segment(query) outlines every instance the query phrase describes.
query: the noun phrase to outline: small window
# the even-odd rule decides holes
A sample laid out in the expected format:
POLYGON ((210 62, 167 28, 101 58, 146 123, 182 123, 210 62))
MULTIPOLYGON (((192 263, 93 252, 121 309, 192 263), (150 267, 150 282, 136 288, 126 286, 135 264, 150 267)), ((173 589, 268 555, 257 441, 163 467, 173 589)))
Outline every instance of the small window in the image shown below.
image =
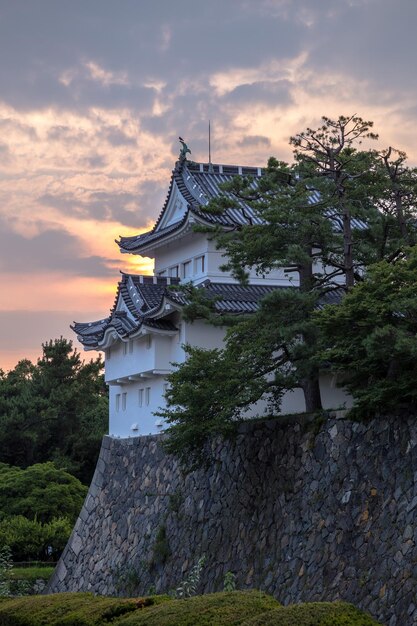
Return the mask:
POLYGON ((106 356, 107 360, 110 360, 111 358, 111 348, 108 348, 107 353, 106 351, 106 356))
POLYGON ((179 266, 177 265, 175 266, 174 266, 169 269, 169 273, 170 277, 179 277, 179 266))
POLYGON ((205 257, 204 255, 202 256, 196 257, 195 262, 195 272, 196 274, 200 274, 204 273, 205 269, 205 257))
POLYGON ((182 336, 183 326, 184 325, 180 324, 178 326, 178 343, 181 343, 182 341, 182 336))
POLYGON ((123 355, 126 355, 128 350, 128 345, 125 341, 123 344, 123 355))
POLYGON ((120 408, 120 394, 116 394, 116 412, 119 412, 120 408))
POLYGON ((143 388, 138 390, 138 403, 139 407, 141 407, 143 406, 143 402, 144 390, 143 388))
POLYGON ((187 261, 183 263, 183 277, 186 278, 190 277, 192 273, 192 265, 191 261, 187 261))
POLYGON ((145 397, 146 405, 148 406, 150 403, 150 397, 151 389, 150 387, 146 387, 145 392, 145 397))
POLYGON ((133 342, 131 339, 129 342, 129 353, 133 353, 133 342))
POLYGON ((169 388, 169 383, 164 383, 163 388, 163 392, 165 396, 169 388))
POLYGON ((126 392, 122 394, 122 410, 124 411, 126 410, 127 394, 126 392))
POLYGON ((151 348, 152 344, 152 336, 148 334, 147 336, 146 334, 146 348, 149 349, 151 348))

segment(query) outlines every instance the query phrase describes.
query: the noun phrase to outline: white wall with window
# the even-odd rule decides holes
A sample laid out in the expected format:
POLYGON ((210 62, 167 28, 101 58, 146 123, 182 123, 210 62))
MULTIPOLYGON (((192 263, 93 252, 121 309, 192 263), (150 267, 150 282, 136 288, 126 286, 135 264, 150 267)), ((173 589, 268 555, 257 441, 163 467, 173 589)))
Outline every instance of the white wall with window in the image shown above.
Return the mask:
MULTIPOLYGON (((146 374, 143 378, 136 380, 126 380, 126 384, 110 384, 110 410, 109 433, 114 436, 125 437, 152 434, 159 432, 164 428, 163 420, 154 414, 166 404, 165 395, 168 383, 162 374, 146 374)), ((207 348, 218 348, 222 346, 224 334, 221 328, 210 326, 201 321, 190 324, 182 321, 177 335, 167 336, 151 335, 150 348, 148 338, 135 343, 136 357, 136 371, 141 370, 149 352, 154 350, 153 363, 159 365, 153 369, 172 369, 172 362, 180 363, 184 361, 185 355, 183 348, 184 343, 207 348)), ((351 405, 351 399, 337 386, 332 378, 325 374, 321 376, 322 399, 324 408, 332 408, 351 405)), ((303 395, 300 389, 284 394, 281 413, 293 413, 305 410, 303 395)), ((123 355, 123 347, 117 344, 112 347, 111 362, 113 366, 116 354, 122 364, 129 357, 129 348, 127 355, 123 355)), ((259 402, 246 413, 246 417, 263 414, 267 408, 264 402, 259 402)))
MULTIPOLYGON (((217 250, 215 242, 208 239, 206 235, 199 233, 190 233, 181 238, 180 245, 177 239, 157 250, 154 273, 159 276, 179 277, 183 280, 192 280, 195 284, 208 278, 214 282, 237 282, 229 273, 220 271, 220 266, 226 263, 221 251, 217 250)), ((250 274, 250 282, 268 284, 290 284, 294 277, 287 275, 284 269, 277 269, 272 271, 266 276, 258 276, 253 269, 250 274)))
POLYGON ((165 379, 161 376, 154 376, 143 382, 132 382, 127 385, 109 385, 110 416, 109 423, 109 434, 113 436, 124 437, 154 434, 161 431, 163 422, 153 414, 161 407, 164 390, 165 379))

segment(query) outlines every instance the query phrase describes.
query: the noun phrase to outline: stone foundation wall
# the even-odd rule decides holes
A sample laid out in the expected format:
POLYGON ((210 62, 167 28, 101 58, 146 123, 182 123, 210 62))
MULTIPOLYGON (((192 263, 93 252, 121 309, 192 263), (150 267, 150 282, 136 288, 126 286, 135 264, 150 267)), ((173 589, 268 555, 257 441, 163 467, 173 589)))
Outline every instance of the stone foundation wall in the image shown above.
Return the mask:
POLYGON ((207 556, 201 582, 201 592, 221 590, 226 571, 235 572, 238 588, 260 588, 274 595, 284 604, 303 601, 342 599, 356 604, 388 626, 411 626, 417 622, 417 418, 400 419, 379 419, 366 424, 333 419, 318 428, 296 421, 247 422, 241 426, 237 440, 214 443, 215 463, 208 469, 183 475, 174 459, 166 455, 161 446, 161 435, 120 440, 105 437, 89 494, 49 587, 51 592, 89 590, 102 594, 119 594, 126 585, 136 586, 136 593, 163 592, 176 587, 202 555, 207 556))

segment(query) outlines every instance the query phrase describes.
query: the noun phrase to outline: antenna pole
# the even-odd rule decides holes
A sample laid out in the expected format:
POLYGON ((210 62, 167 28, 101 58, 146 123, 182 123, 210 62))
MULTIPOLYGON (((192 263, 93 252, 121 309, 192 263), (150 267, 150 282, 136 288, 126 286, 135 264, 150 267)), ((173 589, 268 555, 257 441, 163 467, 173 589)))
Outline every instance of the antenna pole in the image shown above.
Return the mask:
POLYGON ((211 124, 209 119, 209 163, 211 166, 211 124))

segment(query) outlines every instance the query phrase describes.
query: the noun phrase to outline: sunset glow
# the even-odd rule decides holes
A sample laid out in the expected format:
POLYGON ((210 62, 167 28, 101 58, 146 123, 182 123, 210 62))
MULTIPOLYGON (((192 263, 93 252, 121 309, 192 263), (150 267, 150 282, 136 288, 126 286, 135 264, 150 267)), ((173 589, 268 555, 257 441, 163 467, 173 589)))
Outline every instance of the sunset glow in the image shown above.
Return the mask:
POLYGON ((321 115, 357 114, 373 121, 380 135, 379 148, 390 145, 407 151, 411 164, 417 164, 416 123, 415 36, 417 5, 411 0, 400 0, 401 12, 388 0, 319 0, 313 3, 307 0, 217 1, 203 4, 182 0, 174 4, 160 0, 154 4, 126 1, 123 12, 115 2, 101 1, 61 3, 48 0, 18 1, 1 5, 2 90, 0 97, 0 284, 2 296, 0 300, 0 368, 9 369, 21 358, 37 359, 43 341, 62 335, 75 340, 69 326, 73 322, 105 317, 113 303, 120 270, 137 273, 152 273, 152 260, 120 254, 114 239, 149 231, 161 211, 178 151, 178 134, 185 137, 195 161, 207 161, 209 118, 212 125, 212 153, 214 162, 263 166, 271 154, 282 160, 291 160, 290 136, 320 122, 321 115), (387 51, 386 41, 396 40, 387 51))

